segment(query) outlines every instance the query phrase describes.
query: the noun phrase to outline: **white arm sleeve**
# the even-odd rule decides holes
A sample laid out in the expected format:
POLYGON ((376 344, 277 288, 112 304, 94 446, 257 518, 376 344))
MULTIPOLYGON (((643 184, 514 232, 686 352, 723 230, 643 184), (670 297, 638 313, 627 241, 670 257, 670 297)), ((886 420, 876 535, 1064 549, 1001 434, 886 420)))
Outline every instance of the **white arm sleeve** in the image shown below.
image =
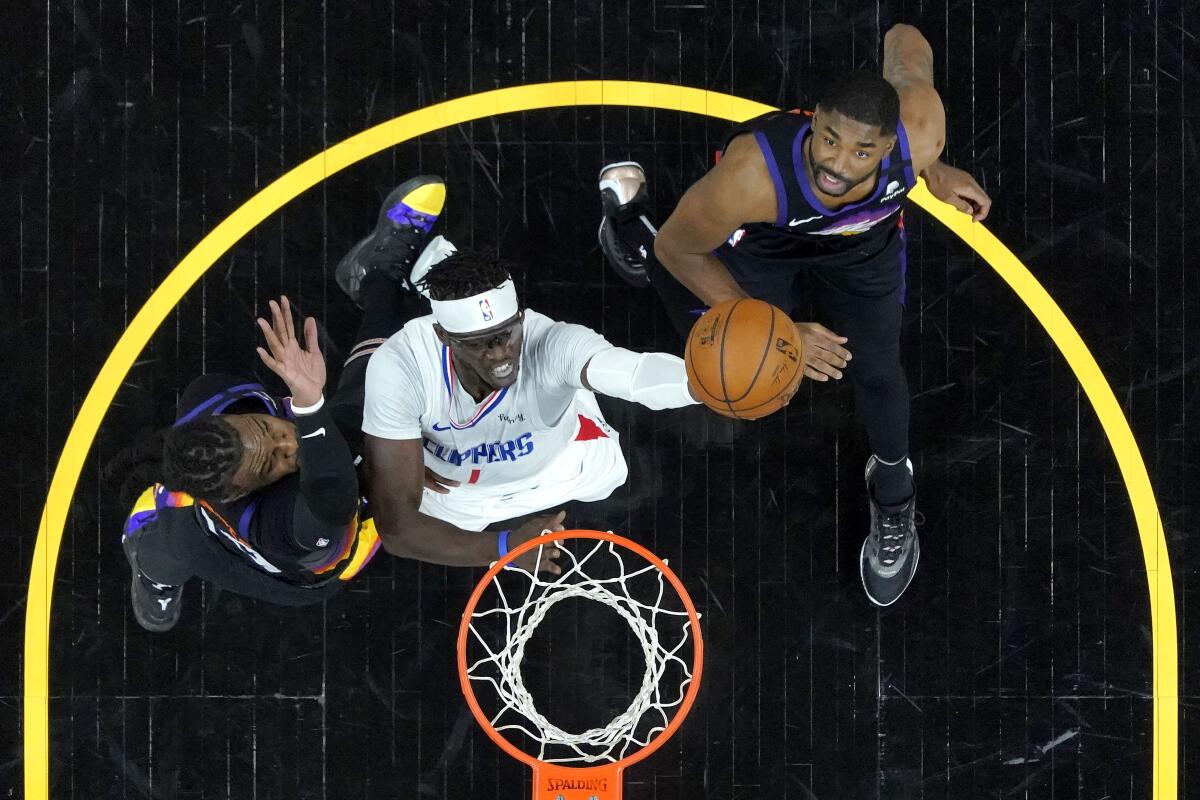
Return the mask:
POLYGON ((654 410, 681 407, 698 403, 689 390, 684 361, 679 357, 659 352, 637 353, 621 348, 613 347, 593 355, 586 368, 586 381, 596 392, 638 403, 654 410))

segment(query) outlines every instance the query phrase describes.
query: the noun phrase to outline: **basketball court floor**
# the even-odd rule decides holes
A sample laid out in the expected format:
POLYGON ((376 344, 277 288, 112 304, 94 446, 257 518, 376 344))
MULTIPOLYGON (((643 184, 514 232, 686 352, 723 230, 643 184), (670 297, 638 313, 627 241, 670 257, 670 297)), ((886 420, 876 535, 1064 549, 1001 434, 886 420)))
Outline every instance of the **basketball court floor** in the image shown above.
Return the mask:
MULTIPOLYGON (((1200 249, 1194 210, 1200 22, 1196 3, 1084 3, 584 2, 171 3, 83 1, 6 7, 2 117, 6 158, 2 345, 10 360, 3 412, 7 513, 0 621, 0 796, 38 798, 528 798, 529 772, 478 730, 459 688, 454 643, 466 599, 482 571, 431 566, 381 555, 336 598, 321 606, 285 610, 189 583, 181 623, 167 635, 145 633, 129 612, 129 571, 120 546, 121 509, 98 470, 141 429, 169 424, 178 390, 200 372, 255 370, 253 317, 284 291, 345 349, 357 312, 333 282, 333 265, 372 225, 384 194, 412 174, 441 174, 449 187, 439 233, 519 263, 518 285, 530 308, 592 327, 632 350, 681 348, 652 292, 621 283, 597 249, 599 167, 632 157, 645 165, 659 221, 711 162, 729 122, 680 107, 673 85, 705 89, 773 106, 806 108, 840 70, 877 66, 882 32, 898 20, 918 25, 934 47, 936 83, 948 111, 947 161, 972 172, 995 201, 986 225, 1038 279, 1064 316, 1026 302, 984 259, 922 208, 909 205, 908 307, 902 345, 913 397, 913 438, 923 549, 918 577, 897 606, 876 610, 863 595, 856 562, 868 520, 861 483, 868 451, 846 387, 805 382, 787 410, 759 422, 725 422, 698 409, 658 413, 602 400, 630 461, 630 482, 605 502, 569 507, 568 526, 620 532, 669 560, 701 612, 706 668, 693 711, 672 739, 625 775, 625 798, 1184 798, 1200 773, 1195 673, 1200 639, 1188 602, 1200 588, 1200 548, 1195 544, 1198 285, 1187 259, 1200 249), (292 182, 260 224, 208 251, 212 265, 169 311, 97 417, 79 412, 118 339, 153 292, 201 240, 283 174, 368 128, 422 108, 502 87, 594 80, 654 82, 668 88, 644 92, 583 82, 516 111, 512 94, 475 100, 465 122, 439 111, 421 134, 356 160, 302 192, 292 182), (68 434, 95 419, 99 430, 66 446, 68 434), (46 499, 56 470, 67 488, 46 499)), ((569 639, 537 650, 554 687, 538 708, 581 725, 619 705, 642 673, 618 616, 583 614, 569 639)))

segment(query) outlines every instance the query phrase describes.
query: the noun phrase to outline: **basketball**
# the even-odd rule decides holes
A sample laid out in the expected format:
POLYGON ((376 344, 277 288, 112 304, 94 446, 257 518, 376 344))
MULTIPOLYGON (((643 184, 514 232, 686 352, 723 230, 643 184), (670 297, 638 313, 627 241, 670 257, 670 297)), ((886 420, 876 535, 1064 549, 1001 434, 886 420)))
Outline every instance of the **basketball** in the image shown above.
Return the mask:
POLYGON ((691 328, 685 351, 686 371, 692 391, 700 401, 717 413, 739 419, 759 419, 787 405, 799 384, 803 373, 803 344, 792 321, 781 309, 757 299, 738 299, 723 302, 709 309, 691 328))

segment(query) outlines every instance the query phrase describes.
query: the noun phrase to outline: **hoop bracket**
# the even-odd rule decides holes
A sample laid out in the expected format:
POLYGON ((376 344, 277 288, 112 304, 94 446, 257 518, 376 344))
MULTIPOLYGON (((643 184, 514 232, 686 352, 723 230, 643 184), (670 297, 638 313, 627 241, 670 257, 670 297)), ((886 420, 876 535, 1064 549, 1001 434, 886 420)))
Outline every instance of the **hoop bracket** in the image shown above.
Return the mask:
POLYGON ((621 800, 622 792, 621 778, 623 769, 619 764, 609 764, 585 768, 574 768, 541 762, 533 768, 533 800, 621 800))

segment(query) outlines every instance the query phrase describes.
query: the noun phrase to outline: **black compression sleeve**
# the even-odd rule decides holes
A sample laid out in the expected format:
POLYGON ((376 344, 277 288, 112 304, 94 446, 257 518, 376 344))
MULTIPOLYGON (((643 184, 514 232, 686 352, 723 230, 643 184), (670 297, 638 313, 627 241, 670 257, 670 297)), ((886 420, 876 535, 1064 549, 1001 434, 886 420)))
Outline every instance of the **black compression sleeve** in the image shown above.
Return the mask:
MULTIPOLYGON (((295 416, 299 446, 300 502, 305 503, 312 516, 331 525, 344 525, 349 523, 358 507, 359 499, 358 481, 352 455, 326 404, 314 413, 295 416)), ((302 531, 294 531, 294 540, 303 546, 311 547, 302 531)))

